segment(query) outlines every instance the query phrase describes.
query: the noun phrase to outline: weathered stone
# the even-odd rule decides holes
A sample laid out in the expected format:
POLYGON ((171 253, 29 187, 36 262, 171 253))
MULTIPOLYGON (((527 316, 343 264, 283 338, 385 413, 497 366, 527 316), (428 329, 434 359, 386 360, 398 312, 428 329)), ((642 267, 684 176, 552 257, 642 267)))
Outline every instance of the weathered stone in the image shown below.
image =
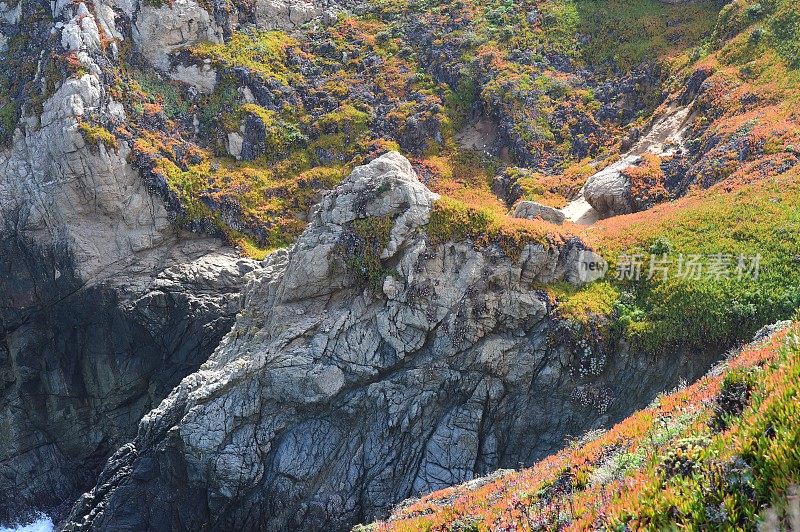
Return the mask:
POLYGON ((138 421, 182 379, 205 360, 231 326, 239 305, 239 291, 256 262, 241 259, 214 240, 181 235, 171 224, 162 199, 151 195, 137 171, 126 161, 130 150, 124 141, 112 147, 87 143, 79 129, 79 122, 91 118, 111 124, 125 120, 123 107, 109 97, 99 72, 102 50, 98 45, 97 27, 113 35, 113 19, 102 4, 95 4, 96 15, 83 4, 61 2, 53 9, 62 35, 56 40, 75 53, 88 74, 66 80, 44 103, 42 115, 25 117, 20 123, 10 148, 0 152, 0 411, 0 523, 31 510, 52 510, 56 517, 94 482, 98 469, 117 447, 134 436, 138 421))
POLYGON ((535 219, 539 219, 556 224, 562 224, 565 219, 564 213, 557 209, 531 201, 522 201, 517 204, 513 214, 515 218, 535 219))
POLYGON ((682 364, 619 352, 588 382, 578 382, 569 366, 579 363, 568 342, 559 339, 547 296, 535 286, 571 277, 582 246, 573 241, 561 249, 530 243, 515 260, 493 245, 479 250, 469 241, 430 245, 425 226, 436 196, 419 182, 407 160, 392 152, 354 170, 350 177, 323 199, 304 234, 291 249, 272 254, 248 286, 236 324, 207 362, 143 419, 136 438, 111 457, 97 483, 74 507, 64 530, 134 530, 202 529, 212 522, 219 529, 340 530, 384 514, 399 500, 504 467, 527 464, 561 447, 565 434, 576 434, 616 419, 684 376, 694 376, 706 369, 706 357, 687 357, 682 364), (366 272, 360 266, 365 226, 367 238, 380 242, 381 271, 366 272), (391 231, 381 237, 379 220, 392 219, 391 231))
POLYGON ((510 208, 523 196, 523 190, 519 183, 520 177, 529 177, 534 175, 533 171, 525 169, 513 167, 508 167, 494 178, 491 186, 492 192, 496 195, 510 208))
POLYGON ((586 201, 603 217, 625 214, 641 210, 646 207, 636 198, 632 197, 629 178, 625 174, 625 169, 642 164, 642 154, 651 153, 663 157, 671 157, 682 148, 685 134, 692 120, 690 107, 672 107, 664 114, 651 122, 644 135, 638 134, 639 138, 621 159, 589 178, 584 186, 583 195, 586 201))
POLYGON ((170 77, 174 80, 185 83, 193 87, 201 94, 207 94, 213 92, 217 82, 217 72, 207 64, 200 66, 192 64, 190 65, 177 64, 170 74, 170 77))
POLYGON ((229 146, 233 149, 232 154, 238 149, 237 157, 243 160, 254 160, 265 154, 267 149, 266 142, 266 126, 260 117, 249 113, 244 120, 241 127, 242 135, 242 139, 241 144, 237 146, 236 141, 239 139, 234 139, 234 144, 229 146))
POLYGON ((325 10, 320 4, 316 3, 294 0, 256 0, 255 5, 256 22, 259 28, 274 30, 288 30, 295 29, 307 22, 321 16, 325 10))
POLYGON ((590 177, 584 187, 584 196, 587 202, 603 217, 626 214, 634 211, 630 198, 630 183, 628 178, 623 174, 622 170, 636 164, 642 158, 634 156, 624 158, 590 177))
POLYGON ((240 160, 243 147, 244 139, 240 133, 234 132, 230 132, 227 136, 227 150, 230 155, 240 160))
POLYGON ((133 30, 133 38, 137 48, 152 65, 163 72, 170 71, 170 54, 175 51, 184 49, 200 41, 222 42, 222 31, 214 22, 207 11, 193 0, 176 0, 158 7, 142 3, 136 16, 136 20, 133 30))

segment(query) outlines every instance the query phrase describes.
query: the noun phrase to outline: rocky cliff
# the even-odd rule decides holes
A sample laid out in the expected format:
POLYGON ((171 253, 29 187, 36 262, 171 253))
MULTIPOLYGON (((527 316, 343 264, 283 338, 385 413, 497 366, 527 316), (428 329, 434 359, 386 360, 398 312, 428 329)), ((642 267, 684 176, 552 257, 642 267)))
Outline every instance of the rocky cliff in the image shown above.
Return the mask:
POLYGON ((555 529, 571 531, 621 529, 659 529, 692 528, 717 530, 736 527, 748 530, 795 530, 800 512, 794 475, 800 465, 796 456, 798 380, 792 376, 800 363, 797 323, 781 322, 760 330, 753 342, 734 352, 696 383, 664 394, 646 408, 606 431, 595 431, 531 468, 518 471, 507 470, 400 504, 387 521, 357 528, 361 532, 377 532, 470 529, 506 530, 555 529))
POLYGON ((140 423, 137 436, 111 457, 95 488, 81 498, 72 511, 65 530, 155 530, 186 529, 343 530, 385 512, 402 498, 461 482, 498 468, 528 464, 561 447, 564 438, 616 419, 664 388, 701 374, 709 359, 700 356, 683 360, 650 359, 626 353, 576 352, 560 331, 540 284, 562 280, 577 282, 577 256, 582 244, 573 240, 560 246, 528 242, 516 257, 507 256, 496 244, 481 248, 468 241, 436 242, 429 231, 436 196, 421 185, 406 158, 391 152, 355 171, 321 202, 304 233, 292 248, 271 255, 246 288, 244 307, 230 333, 200 370, 188 377, 140 423), (380 271, 370 270, 362 260, 371 255, 380 271))
MULTIPOLYGON (((139 173, 127 161, 130 145, 88 141, 80 127, 88 115, 123 122, 126 113, 107 91, 103 71, 108 58, 98 40, 102 31, 114 34, 113 18, 101 19, 110 8, 99 4, 93 17, 83 4, 53 5, 54 31, 49 42, 73 52, 84 73, 66 80, 42 101, 39 113, 28 99, 25 113, 15 130, 10 147, 0 154, 0 428, 0 521, 10 520, 32 509, 64 511, 82 491, 91 486, 101 465, 116 448, 134 435, 137 422, 184 377, 204 361, 233 323, 245 274, 259 266, 213 240, 187 236, 172 225, 163 201, 150 193, 139 173)), ((25 31, 35 31, 40 4, 18 4, 12 36, 18 43, 25 31)))

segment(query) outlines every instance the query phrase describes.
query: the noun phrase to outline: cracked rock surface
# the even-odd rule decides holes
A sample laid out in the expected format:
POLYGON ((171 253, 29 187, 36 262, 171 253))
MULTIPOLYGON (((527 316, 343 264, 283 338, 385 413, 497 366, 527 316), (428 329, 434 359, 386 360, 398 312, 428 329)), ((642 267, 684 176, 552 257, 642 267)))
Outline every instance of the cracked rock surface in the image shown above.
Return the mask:
POLYGON ((49 511, 56 518, 93 484, 103 463, 117 447, 132 437, 142 416, 161 401, 182 378, 203 363, 231 326, 239 305, 239 293, 248 273, 259 267, 257 262, 241 259, 215 241, 183 235, 172 226, 162 200, 150 194, 137 171, 127 163, 128 144, 90 146, 79 131, 80 121, 91 113, 124 122, 123 108, 108 95, 101 74, 98 28, 115 35, 110 7, 98 1, 92 14, 83 3, 56 2, 53 6, 54 31, 61 31, 59 44, 74 53, 86 73, 65 81, 44 101, 41 113, 23 116, 10 147, 0 152, 0 522, 7 522, 33 510, 49 511))
POLYGON ((163 71, 168 71, 170 66, 170 53, 187 47, 201 41, 217 43, 222 42, 222 30, 213 22, 209 13, 193 0, 177 0, 158 7, 144 4, 140 7, 133 29, 133 39, 144 57, 155 67, 163 71))
POLYGON ((529 244, 516 259, 509 258, 492 246, 480 249, 466 241, 432 245, 425 228, 436 196, 420 183, 406 158, 391 152, 353 171, 349 178, 323 199, 305 232, 291 249, 275 252, 251 277, 236 324, 206 363, 180 383, 159 406, 143 417, 136 436, 110 458, 96 484, 72 509, 64 530, 341 530, 386 514, 392 505, 412 495, 464 481, 500 468, 529 464, 561 447, 566 436, 615 421, 665 388, 704 372, 708 357, 646 359, 622 350, 598 363, 580 359, 559 330, 545 294, 536 289, 537 283, 571 279, 580 242, 569 242, 563 248, 529 244), (393 221, 379 253, 387 272, 380 283, 368 282, 352 261, 359 249, 357 225, 388 218, 393 221), (593 367, 591 376, 578 377, 582 364, 593 367))

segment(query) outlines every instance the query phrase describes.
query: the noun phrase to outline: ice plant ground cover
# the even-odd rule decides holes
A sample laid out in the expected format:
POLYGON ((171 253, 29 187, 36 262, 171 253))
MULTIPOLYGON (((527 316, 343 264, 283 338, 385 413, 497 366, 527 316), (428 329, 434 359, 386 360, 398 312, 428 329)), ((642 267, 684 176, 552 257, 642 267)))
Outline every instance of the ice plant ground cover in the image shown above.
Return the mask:
POLYGON ((568 286, 548 287, 560 302, 562 315, 588 328, 599 328, 609 337, 620 335, 644 350, 659 352, 679 343, 687 343, 697 349, 747 340, 761 325, 789 317, 800 304, 800 269, 797 264, 800 253, 800 213, 796 207, 800 198, 797 170, 792 170, 780 176, 734 187, 725 183, 643 212, 602 221, 584 232, 584 239, 610 262, 609 270, 604 279, 587 285, 577 292, 568 286), (621 272, 620 258, 629 260, 633 256, 662 259, 665 270, 650 272, 650 262, 643 263, 638 279, 621 272), (701 257, 701 270, 694 275, 681 275, 678 270, 681 257, 701 257), (752 257, 758 257, 758 275, 737 273, 739 257, 747 258, 749 268, 752 257), (728 258, 723 269, 709 272, 710 262, 719 254, 728 258))

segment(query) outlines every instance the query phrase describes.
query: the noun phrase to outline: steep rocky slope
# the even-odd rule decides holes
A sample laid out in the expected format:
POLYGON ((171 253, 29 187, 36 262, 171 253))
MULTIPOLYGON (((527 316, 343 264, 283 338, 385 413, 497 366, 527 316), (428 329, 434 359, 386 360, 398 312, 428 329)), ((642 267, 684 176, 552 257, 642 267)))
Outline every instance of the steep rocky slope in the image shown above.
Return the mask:
MULTIPOLYGON (((230 327, 238 307, 238 293, 245 273, 256 267, 230 253, 218 254, 196 251, 196 260, 181 256, 180 263, 140 281, 148 284, 139 290, 107 282, 85 281, 74 274, 69 256, 58 249, 44 251, 19 238, 3 240, 4 255, 13 258, 2 271, 4 293, 11 298, 2 309, 2 342, 0 357, 2 431, 0 435, 0 518, 6 520, 32 509, 62 508, 90 486, 108 455, 133 435, 138 420, 161 400, 181 378, 203 362, 230 327), (54 267, 65 276, 67 280, 54 280, 54 267)), ((114 274, 132 281, 138 268, 151 269, 151 263, 136 263, 131 267, 115 270, 114 274)))
POLYGON ((662 388, 702 374, 710 359, 701 355, 676 361, 619 351, 606 355, 576 352, 566 331, 559 332, 548 297, 536 286, 561 280, 578 281, 579 241, 553 242, 529 236, 510 257, 497 245, 476 247, 471 241, 438 241, 435 196, 420 183, 406 158, 391 152, 356 170, 322 201, 305 232, 290 250, 273 253, 246 289, 244 308, 230 333, 203 367, 185 380, 141 422, 137 437, 111 458, 97 485, 73 509, 66 530, 160 530, 184 528, 341 530, 387 510, 396 501, 497 469, 534 461, 559 448, 566 434, 577 434, 624 415, 631 405, 648 401, 662 388))
POLYGON ((547 529, 570 530, 605 529, 728 529, 795 530, 800 514, 797 496, 800 459, 798 452, 798 368, 800 364, 798 325, 783 321, 758 333, 754 342, 733 353, 696 384, 660 396, 649 407, 607 431, 596 431, 527 471, 506 471, 402 504, 386 522, 356 529, 360 532, 398 530, 514 530, 547 529))
MULTIPOLYGON (((303 231, 309 210, 323 190, 333 188, 352 168, 394 147, 409 153, 429 187, 457 198, 505 210, 482 181, 499 166, 514 163, 540 173, 539 178, 522 187, 530 197, 546 193, 556 203, 577 192, 572 181, 585 175, 589 159, 616 153, 615 141, 625 128, 640 123, 663 100, 663 85, 674 69, 672 61, 698 43, 713 22, 720 5, 707 0, 678 9, 650 0, 632 11, 625 2, 612 2, 607 13, 593 1, 583 0, 575 5, 554 1, 517 7, 498 1, 476 3, 368 2, 349 4, 264 3, 203 6, 190 2, 118 6, 115 29, 103 30, 98 51, 109 50, 102 65, 109 94, 127 111, 124 124, 110 116, 86 114, 81 128, 95 142, 128 141, 131 162, 164 197, 175 217, 188 229, 224 237, 255 257, 292 242, 303 231), (631 49, 620 55, 597 41, 611 31, 630 41, 631 49), (306 18, 317 16, 301 28, 283 16, 286 4, 306 18)), ((76 70, 76 59, 56 46, 53 70, 76 70)))

